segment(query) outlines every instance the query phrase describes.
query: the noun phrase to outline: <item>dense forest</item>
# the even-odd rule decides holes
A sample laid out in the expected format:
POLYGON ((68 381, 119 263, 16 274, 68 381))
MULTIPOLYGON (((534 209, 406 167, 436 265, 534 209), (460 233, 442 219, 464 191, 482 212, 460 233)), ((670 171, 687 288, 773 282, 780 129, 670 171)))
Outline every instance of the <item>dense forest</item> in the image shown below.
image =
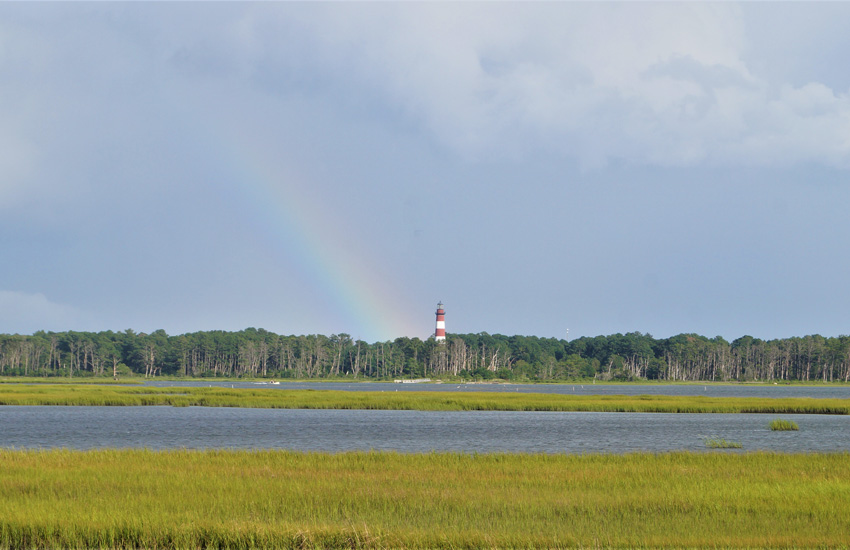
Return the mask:
POLYGON ((850 336, 824 337, 817 335, 771 340, 743 336, 730 343, 721 337, 709 338, 693 334, 683 334, 660 340, 639 332, 564 340, 537 337, 478 334, 449 334, 445 342, 404 337, 385 342, 369 343, 351 338, 348 334, 286 336, 251 328, 238 332, 210 331, 170 336, 161 329, 149 334, 127 330, 123 332, 38 332, 32 335, 0 335, 0 375, 49 376, 145 376, 309 378, 352 378, 387 379, 419 377, 540 381, 591 379, 603 380, 728 381, 850 381, 850 336))

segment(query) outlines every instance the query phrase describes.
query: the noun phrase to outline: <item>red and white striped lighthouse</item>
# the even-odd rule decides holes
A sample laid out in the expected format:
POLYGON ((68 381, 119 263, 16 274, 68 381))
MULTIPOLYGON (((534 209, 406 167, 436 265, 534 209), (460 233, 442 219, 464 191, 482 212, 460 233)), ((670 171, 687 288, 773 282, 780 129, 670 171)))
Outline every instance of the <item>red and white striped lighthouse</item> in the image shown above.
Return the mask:
POLYGON ((445 331, 445 313, 442 302, 440 302, 437 307, 436 314, 436 323, 435 340, 438 342, 446 340, 445 331))

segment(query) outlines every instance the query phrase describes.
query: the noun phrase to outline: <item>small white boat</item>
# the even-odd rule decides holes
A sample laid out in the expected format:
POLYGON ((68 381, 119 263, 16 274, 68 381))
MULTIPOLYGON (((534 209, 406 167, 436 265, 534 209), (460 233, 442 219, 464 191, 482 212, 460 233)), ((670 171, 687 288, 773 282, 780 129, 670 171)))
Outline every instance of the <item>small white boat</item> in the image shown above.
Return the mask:
POLYGON ((281 382, 274 380, 272 380, 268 383, 274 385, 279 385, 280 383, 281 382))

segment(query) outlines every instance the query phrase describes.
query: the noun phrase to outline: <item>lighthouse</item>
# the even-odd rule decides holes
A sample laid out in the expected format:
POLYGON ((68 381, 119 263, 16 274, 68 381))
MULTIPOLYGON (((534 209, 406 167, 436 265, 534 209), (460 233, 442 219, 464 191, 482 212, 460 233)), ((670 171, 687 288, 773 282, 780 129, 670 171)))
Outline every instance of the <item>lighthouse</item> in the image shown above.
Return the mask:
POLYGON ((438 342, 442 342, 446 340, 445 331, 445 313, 442 302, 439 302, 437 306, 436 315, 436 323, 435 340, 438 342))

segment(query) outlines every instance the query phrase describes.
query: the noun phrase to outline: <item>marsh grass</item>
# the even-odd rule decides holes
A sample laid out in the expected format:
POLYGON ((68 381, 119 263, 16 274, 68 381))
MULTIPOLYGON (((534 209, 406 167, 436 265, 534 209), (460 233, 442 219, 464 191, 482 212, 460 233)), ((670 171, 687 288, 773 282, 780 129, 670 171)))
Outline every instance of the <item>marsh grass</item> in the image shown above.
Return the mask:
POLYGON ((721 438, 706 438, 705 443, 706 447, 716 449, 739 449, 744 446, 739 442, 729 441, 725 439, 721 438))
POLYGON ((850 400, 798 398, 777 399, 769 398, 726 398, 694 396, 641 395, 637 396, 607 395, 582 396, 549 394, 476 392, 428 392, 303 390, 251 389, 235 389, 215 387, 197 387, 163 388, 139 386, 92 385, 4 384, 0 386, 0 405, 42 405, 135 406, 150 405, 312 409, 348 409, 478 411, 563 411, 698 413, 842 414, 850 414, 850 400))
POLYGON ((850 531, 850 456, 844 453, 819 455, 691 453, 609 455, 415 454, 357 452, 336 454, 278 451, 0 450, 0 547, 310 548, 691 547, 840 547, 850 531))
POLYGON ((770 421, 769 426, 772 431, 795 431, 799 430, 799 425, 795 422, 790 420, 778 419, 770 421))
POLYGON ((62 377, 35 377, 13 376, 0 377, 0 384, 40 384, 63 385, 75 384, 118 385, 139 385, 144 382, 137 378, 124 378, 116 380, 110 377, 78 377, 74 378, 62 377))

